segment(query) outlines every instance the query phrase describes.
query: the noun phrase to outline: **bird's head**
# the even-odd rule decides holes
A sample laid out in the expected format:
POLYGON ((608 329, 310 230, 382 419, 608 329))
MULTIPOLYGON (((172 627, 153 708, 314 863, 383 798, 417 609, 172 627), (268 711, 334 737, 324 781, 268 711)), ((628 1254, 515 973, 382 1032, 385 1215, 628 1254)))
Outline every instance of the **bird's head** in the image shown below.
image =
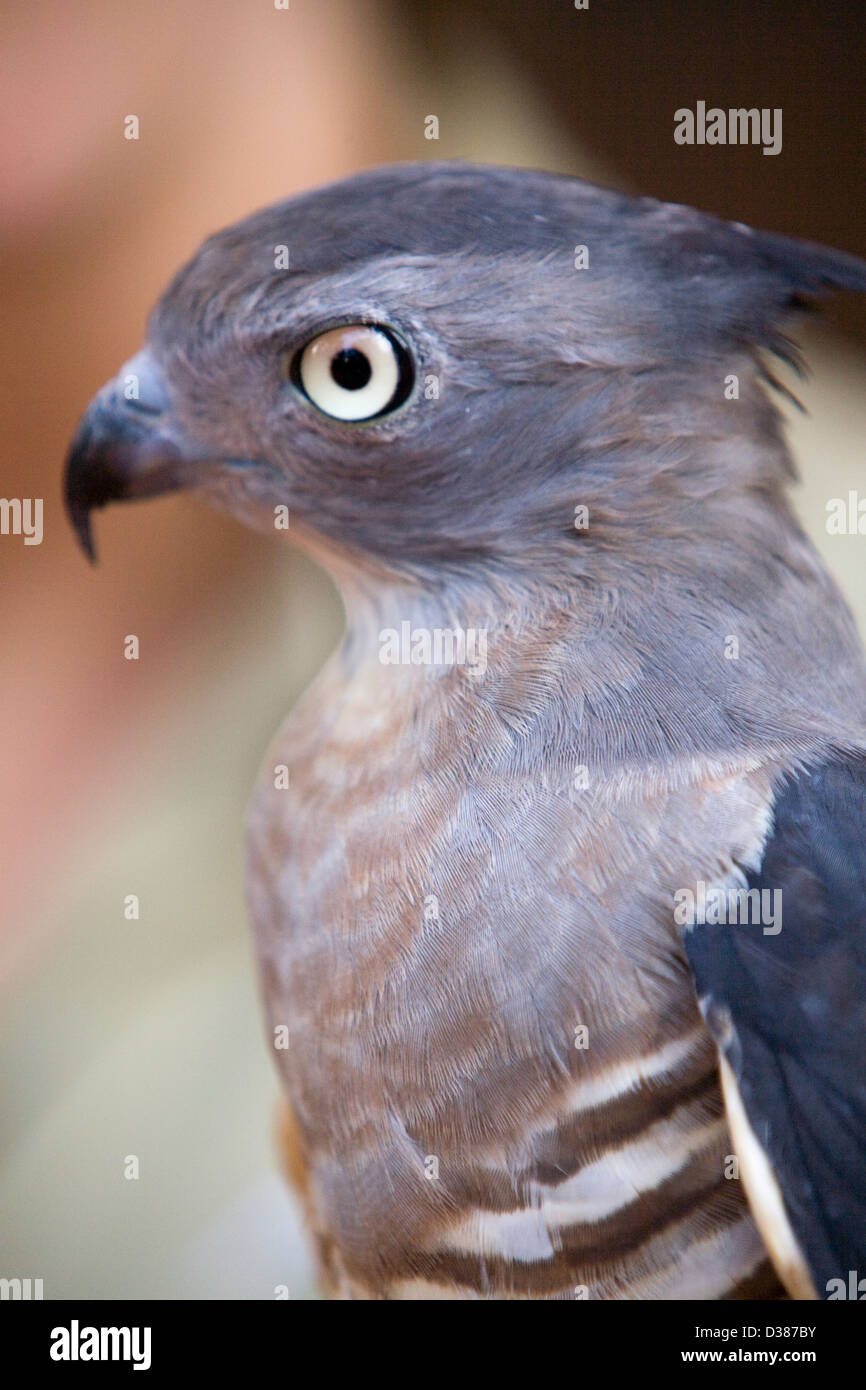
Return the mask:
POLYGON ((727 223, 683 207, 628 197, 569 178, 515 169, 434 163, 386 168, 277 204, 210 238, 166 290, 151 317, 146 345, 93 400, 73 441, 66 471, 67 506, 85 548, 91 549, 90 512, 109 502, 193 486, 252 522, 273 527, 278 509, 288 508, 289 524, 396 572, 555 557, 583 541, 574 508, 589 508, 588 534, 600 545, 614 544, 623 527, 673 526, 675 515, 716 490, 752 486, 761 468, 781 468, 771 409, 759 387, 754 348, 786 349, 778 325, 799 295, 831 286, 866 288, 865 268, 852 257, 727 223), (729 446, 763 433, 769 465, 757 448, 729 446), (738 399, 725 392, 730 374, 741 377, 738 399))

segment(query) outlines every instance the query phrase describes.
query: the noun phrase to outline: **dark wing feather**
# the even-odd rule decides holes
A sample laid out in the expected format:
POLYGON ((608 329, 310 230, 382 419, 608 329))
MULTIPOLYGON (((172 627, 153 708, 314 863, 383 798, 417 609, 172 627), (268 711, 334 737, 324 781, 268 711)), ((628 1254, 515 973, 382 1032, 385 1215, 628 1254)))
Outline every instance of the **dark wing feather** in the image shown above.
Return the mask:
POLYGON ((780 1189, 788 1217, 819 1297, 827 1297, 828 1280, 847 1279, 850 1270, 866 1272, 866 759, 860 754, 837 754, 821 764, 788 776, 777 791, 772 829, 759 871, 748 874, 748 888, 781 890, 781 931, 766 935, 761 925, 697 925, 687 932, 685 944, 706 1019, 733 1074, 750 1127, 764 1151, 780 1189))

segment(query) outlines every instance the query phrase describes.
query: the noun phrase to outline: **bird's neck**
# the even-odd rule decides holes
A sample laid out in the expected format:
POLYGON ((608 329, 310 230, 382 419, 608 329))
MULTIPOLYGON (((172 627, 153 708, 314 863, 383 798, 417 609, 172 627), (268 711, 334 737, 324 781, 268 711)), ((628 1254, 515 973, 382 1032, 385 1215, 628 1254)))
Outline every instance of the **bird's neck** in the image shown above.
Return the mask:
POLYGON ((578 728, 604 761, 617 765, 721 754, 748 739, 765 748, 809 749, 864 723, 866 692, 862 650, 848 611, 813 547, 800 531, 778 487, 739 497, 735 491, 708 494, 691 509, 679 505, 670 518, 618 518, 614 529, 564 535, 514 561, 486 562, 424 574, 399 573, 319 539, 301 537, 342 593, 347 619, 346 635, 328 676, 352 701, 351 688, 399 692, 406 711, 453 700, 452 718, 470 743, 490 719, 514 721, 529 759, 578 728))

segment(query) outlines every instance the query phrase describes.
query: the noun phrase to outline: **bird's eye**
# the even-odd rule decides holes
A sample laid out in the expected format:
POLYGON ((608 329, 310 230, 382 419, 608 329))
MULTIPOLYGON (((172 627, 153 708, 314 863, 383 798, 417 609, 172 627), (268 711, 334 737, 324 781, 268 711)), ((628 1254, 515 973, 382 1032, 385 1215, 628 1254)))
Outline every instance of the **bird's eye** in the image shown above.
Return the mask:
POLYGON ((392 410, 408 396, 412 383, 411 361, 407 350, 388 329, 368 325, 351 325, 330 330, 311 340, 299 353, 293 365, 292 376, 313 404, 329 416, 346 421, 366 420, 392 410))

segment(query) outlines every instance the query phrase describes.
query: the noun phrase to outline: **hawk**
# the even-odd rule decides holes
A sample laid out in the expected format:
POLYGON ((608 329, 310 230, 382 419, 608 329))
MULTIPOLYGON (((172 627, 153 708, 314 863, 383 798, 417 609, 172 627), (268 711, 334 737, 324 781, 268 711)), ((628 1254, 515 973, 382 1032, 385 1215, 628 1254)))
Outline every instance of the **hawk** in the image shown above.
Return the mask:
POLYGON ((268 1022, 289 1040, 277 1054, 286 1096, 285 1146, 330 1293, 354 1299, 708 1299, 822 1296, 866 1259, 866 1064, 866 667, 850 611, 788 505, 794 471, 773 391, 773 357, 798 361, 787 325, 815 293, 866 288, 866 265, 851 256, 678 207, 531 170, 430 162, 375 170, 268 208, 209 239, 157 303, 143 350, 93 400, 72 443, 66 474, 67 509, 87 551, 94 507, 188 487, 264 530, 283 530, 333 574, 345 601, 346 639, 275 738, 251 806, 248 830, 248 892, 268 1022))

